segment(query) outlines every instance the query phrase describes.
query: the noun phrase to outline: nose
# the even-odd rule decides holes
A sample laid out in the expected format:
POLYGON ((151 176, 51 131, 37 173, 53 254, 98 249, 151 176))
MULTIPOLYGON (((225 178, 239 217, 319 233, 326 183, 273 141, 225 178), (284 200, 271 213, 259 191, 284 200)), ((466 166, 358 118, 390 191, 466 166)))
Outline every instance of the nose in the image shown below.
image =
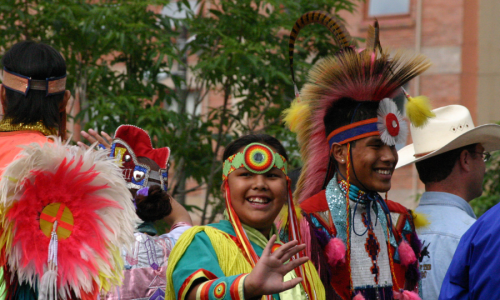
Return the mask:
POLYGON ((254 176, 254 180, 252 188, 254 189, 263 190, 267 189, 268 187, 266 179, 266 176, 263 174, 257 174, 254 176))
POLYGON ((394 146, 383 145, 381 149, 381 155, 380 157, 381 161, 389 163, 394 165, 396 164, 398 160, 398 156, 397 151, 394 146))

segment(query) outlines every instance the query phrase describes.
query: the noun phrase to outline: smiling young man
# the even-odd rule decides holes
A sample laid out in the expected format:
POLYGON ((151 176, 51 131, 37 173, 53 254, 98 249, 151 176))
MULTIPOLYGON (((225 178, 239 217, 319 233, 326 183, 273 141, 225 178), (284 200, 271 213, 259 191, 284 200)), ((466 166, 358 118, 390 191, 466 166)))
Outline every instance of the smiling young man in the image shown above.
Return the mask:
POLYGON ((326 13, 316 11, 303 15, 294 26, 290 40, 292 56, 294 43, 301 28, 310 23, 320 23, 331 30, 340 49, 337 53, 318 62, 309 73, 309 77, 297 98, 285 115, 285 120, 297 136, 301 150, 303 166, 293 199, 299 203, 305 215, 302 226, 307 243, 307 253, 319 271, 329 299, 417 299, 419 243, 415 230, 411 213, 401 205, 382 198, 379 194, 390 190, 393 173, 398 160, 395 144, 405 141, 407 130, 406 124, 391 98, 402 92, 401 86, 428 68, 429 64, 423 56, 404 56, 399 53, 392 57, 379 46, 377 24, 369 30, 366 49, 358 50, 351 46, 349 35, 335 19, 326 13))

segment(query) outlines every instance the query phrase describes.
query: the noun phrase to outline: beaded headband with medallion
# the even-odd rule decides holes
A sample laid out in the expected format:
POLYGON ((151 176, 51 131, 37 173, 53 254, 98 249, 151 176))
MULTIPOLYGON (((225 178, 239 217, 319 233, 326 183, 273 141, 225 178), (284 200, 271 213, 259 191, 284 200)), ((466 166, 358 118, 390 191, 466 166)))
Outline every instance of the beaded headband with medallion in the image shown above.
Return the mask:
POLYGON ((9 71, 4 68, 2 85, 3 84, 5 88, 15 91, 27 96, 29 90, 37 90, 46 91, 46 96, 48 96, 65 92, 66 83, 67 75, 59 77, 48 78, 44 80, 35 80, 30 77, 15 73, 9 71))
POLYGON ((244 148, 243 152, 239 152, 227 158, 223 164, 223 176, 222 174, 223 181, 226 181, 230 173, 238 169, 243 167, 252 172, 258 174, 263 174, 275 167, 287 174, 287 162, 284 157, 267 146, 259 143, 251 143, 244 148))

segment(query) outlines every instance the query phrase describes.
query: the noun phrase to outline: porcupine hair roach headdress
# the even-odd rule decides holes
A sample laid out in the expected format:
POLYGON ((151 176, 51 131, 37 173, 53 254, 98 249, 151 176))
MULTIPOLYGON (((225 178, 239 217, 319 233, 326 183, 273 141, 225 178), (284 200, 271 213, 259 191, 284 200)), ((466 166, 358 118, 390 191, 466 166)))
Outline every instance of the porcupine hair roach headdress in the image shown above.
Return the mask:
POLYGON ((108 156, 109 152, 104 150, 94 151, 64 144, 54 136, 54 143, 34 144, 25 147, 19 158, 7 166, 0 183, 0 209, 2 215, 0 219, 0 245, 1 249, 0 262, 6 272, 3 279, 7 281, 7 299, 11 298, 22 283, 38 290, 39 300, 71 299, 93 300, 98 298, 100 290, 109 291, 112 286, 121 284, 123 273, 122 248, 128 248, 134 241, 134 228, 138 220, 131 200, 131 195, 127 188, 120 169, 108 156))
MULTIPOLYGON (((381 48, 378 35, 378 23, 370 27, 365 49, 360 51, 351 46, 349 34, 336 18, 323 11, 313 11, 305 14, 296 22, 292 30, 289 44, 290 64, 296 97, 291 107, 284 112, 284 121, 297 136, 304 165, 295 192, 294 199, 299 203, 319 192, 331 178, 333 170, 329 161, 331 144, 336 143, 342 144, 368 136, 379 135, 386 144, 394 144, 400 141, 407 128, 394 103, 388 99, 397 95, 405 83, 425 71, 430 65, 429 61, 422 55, 409 56, 398 50, 392 58, 388 51, 381 48), (311 70, 299 96, 295 83, 293 68, 293 56, 294 44, 300 30, 310 23, 318 23, 328 28, 332 33, 339 50, 336 54, 321 60, 311 70), (353 123, 351 118, 346 124, 328 133, 325 127, 325 117, 328 111, 334 111, 337 101, 344 98, 357 102, 379 102, 378 117, 353 123)), ((420 118, 409 116, 412 123, 425 121, 428 108, 416 99, 408 96, 410 103, 417 104, 407 108, 413 115, 424 116, 420 118)), ((348 117, 335 115, 336 118, 348 117)), ((355 115, 356 105, 353 110, 355 115)))

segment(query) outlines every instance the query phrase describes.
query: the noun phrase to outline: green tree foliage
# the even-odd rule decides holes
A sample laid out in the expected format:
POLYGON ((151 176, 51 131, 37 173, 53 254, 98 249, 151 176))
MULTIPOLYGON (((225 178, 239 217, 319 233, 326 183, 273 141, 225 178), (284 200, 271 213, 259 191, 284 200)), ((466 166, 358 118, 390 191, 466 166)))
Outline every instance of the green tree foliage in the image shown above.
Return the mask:
MULTIPOLYGON (((293 135, 281 125, 280 114, 293 98, 293 87, 289 70, 288 53, 288 32, 302 13, 313 10, 324 10, 336 13, 343 10, 351 11, 355 9, 355 0, 283 0, 279 1, 245 0, 200 1, 194 10, 189 1, 146 0, 112 1, 56 0, 3 0, 0 4, 0 46, 3 52, 16 42, 27 38, 40 40, 53 46, 62 52, 67 61, 69 86, 83 110, 75 119, 86 127, 112 132, 121 124, 128 123, 144 128, 151 134, 155 147, 171 146, 174 177, 170 179, 170 193, 182 201, 184 194, 198 190, 206 191, 205 205, 200 209, 203 223, 212 221, 222 210, 220 153, 227 143, 243 134, 265 132, 275 136, 287 146, 293 166, 298 166, 298 149, 293 135), (223 105, 199 109, 208 93, 220 95, 223 105), (182 12, 185 18, 176 18, 159 13, 166 4, 182 12), (185 183, 190 177, 198 184, 186 191, 185 183), (168 79, 169 85, 162 84, 159 77, 168 79)), ((327 29, 319 25, 312 25, 303 29, 297 42, 294 65, 299 88, 310 65, 320 58, 336 50, 327 29)))

